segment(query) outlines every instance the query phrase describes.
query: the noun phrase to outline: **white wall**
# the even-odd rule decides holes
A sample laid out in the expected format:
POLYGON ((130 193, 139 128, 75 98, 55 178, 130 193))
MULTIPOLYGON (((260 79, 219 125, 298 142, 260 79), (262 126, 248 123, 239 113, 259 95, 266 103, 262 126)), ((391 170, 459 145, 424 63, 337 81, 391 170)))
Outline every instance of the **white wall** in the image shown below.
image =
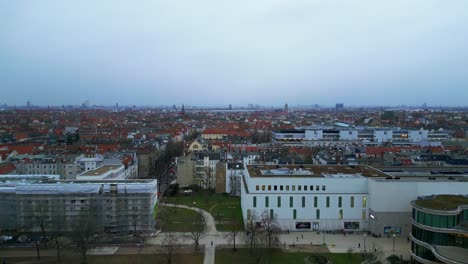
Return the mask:
POLYGON ((408 136, 409 141, 412 142, 418 142, 429 139, 428 138, 428 130, 419 130, 415 131, 409 131, 408 136))
POLYGON ((305 140, 322 140, 323 138, 323 130, 306 130, 305 133, 305 140))
POLYGON ((411 201, 416 200, 420 196, 426 196, 436 194, 468 194, 468 182, 446 181, 437 180, 431 181, 415 181, 393 180, 379 180, 369 179, 369 208, 377 212, 407 212, 411 211, 411 201))
POLYGON ((339 136, 340 140, 357 140, 358 138, 358 131, 356 130, 340 130, 339 132, 339 136))

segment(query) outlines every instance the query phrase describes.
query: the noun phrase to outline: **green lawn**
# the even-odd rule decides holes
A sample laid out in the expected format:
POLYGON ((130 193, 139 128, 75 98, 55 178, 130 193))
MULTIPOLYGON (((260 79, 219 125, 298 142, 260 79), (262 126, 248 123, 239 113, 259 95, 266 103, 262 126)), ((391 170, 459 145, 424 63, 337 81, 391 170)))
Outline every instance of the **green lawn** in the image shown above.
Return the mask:
POLYGON ((318 254, 310 253, 291 253, 285 252, 279 249, 274 249, 270 250, 266 249, 261 250, 257 249, 255 250, 256 254, 252 257, 249 253, 249 249, 245 248, 239 249, 235 252, 228 248, 224 249, 220 249, 216 250, 215 263, 240 263, 247 264, 254 263, 283 264, 304 263, 304 257, 313 256, 309 259, 313 264, 315 259, 320 259, 325 260, 329 257, 333 264, 359 264, 365 260, 368 255, 364 255, 364 259, 362 254, 355 254, 341 253, 343 254, 325 253, 318 254), (258 258, 261 261, 257 262, 258 258))
POLYGON ((216 226, 219 231, 223 231, 230 230, 232 225, 234 224, 236 229, 243 230, 244 224, 243 226, 242 214, 240 204, 240 198, 235 198, 231 197, 226 194, 217 194, 210 191, 199 191, 190 196, 183 196, 167 197, 167 203, 180 204, 199 208, 211 213, 216 221, 216 226))
MULTIPOLYGON (((167 263, 166 256, 161 254, 141 254, 137 255, 114 255, 92 256, 88 256, 88 264, 106 264, 110 263, 115 264, 126 264, 130 263, 135 264, 144 264, 163 263, 167 263)), ((174 264, 203 263, 203 254, 178 254, 173 256, 172 263, 174 264)), ((42 257, 40 261, 35 258, 24 258, 6 258, 5 261, 7 263, 30 263, 53 264, 57 263, 57 257, 42 257)), ((63 257, 61 263, 65 263, 69 264, 80 263, 82 257, 76 256, 69 256, 63 257)))
POLYGON ((202 216, 198 213, 192 210, 180 208, 165 207, 159 210, 165 210, 166 218, 168 219, 164 222, 163 226, 163 231, 182 232, 188 232, 192 230, 192 224, 196 218, 203 220, 202 216))

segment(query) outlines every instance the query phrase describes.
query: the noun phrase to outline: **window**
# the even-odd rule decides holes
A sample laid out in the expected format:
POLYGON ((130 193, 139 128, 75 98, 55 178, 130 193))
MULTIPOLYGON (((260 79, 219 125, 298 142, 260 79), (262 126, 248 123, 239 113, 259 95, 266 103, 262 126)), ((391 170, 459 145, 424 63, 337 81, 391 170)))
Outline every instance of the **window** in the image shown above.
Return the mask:
POLYGON ((320 186, 318 185, 316 185, 316 191, 319 191, 320 190, 320 186))
POLYGON ((351 196, 350 199, 350 207, 353 208, 354 208, 354 196, 351 196))
POLYGON ((262 185, 262 191, 265 191, 265 185, 262 185))
POLYGON ((293 219, 296 219, 297 217, 297 210, 295 209, 293 209, 293 219))
POLYGON ((295 187, 297 186, 293 185, 292 186, 292 191, 295 191, 297 189, 295 187))
POLYGON ((294 197, 290 196, 290 206, 292 209, 293 205, 293 198, 294 197))
POLYGON ((289 191, 289 185, 286 185, 286 191, 289 191))
POLYGON ((280 208, 281 206, 281 198, 279 195, 277 198, 277 207, 280 208))
POLYGON ((254 196, 253 199, 253 207, 255 208, 257 204, 257 199, 256 198, 258 197, 254 196))
POLYGON ((268 191, 271 191, 271 185, 268 185, 268 191))
POLYGON ((307 191, 307 185, 304 185, 304 191, 307 191))
POLYGON ((280 191, 283 191, 283 185, 280 186, 280 191))
POLYGON ((309 187, 310 191, 313 191, 314 190, 313 185, 310 185, 309 187))
POLYGON ((302 206, 304 209, 306 201, 305 199, 305 196, 302 196, 302 206))
POLYGON ((340 209, 339 212, 339 219, 343 219, 343 209, 340 209))
POLYGON ((256 191, 257 191, 261 190, 259 189, 259 185, 256 185, 256 191))
POLYGON ((277 191, 277 185, 274 185, 274 191, 277 191))
POLYGON ((322 187, 322 191, 325 191, 326 190, 326 186, 324 184, 322 187))
POLYGON ((269 196, 265 197, 265 207, 268 208, 269 206, 269 197, 267 197, 269 196))
POLYGON ((362 209, 362 219, 365 220, 366 219, 366 215, 367 213, 366 209, 362 209))
POLYGON ((329 208, 330 206, 330 198, 328 195, 326 198, 326 207, 329 208))
POLYGON ((340 195, 338 198, 338 207, 341 208, 342 206, 342 198, 340 195))
POLYGON ((316 208, 318 205, 318 197, 316 196, 314 196, 314 207, 316 208))
POLYGON ((366 196, 363 196, 362 199, 362 207, 366 208, 367 206, 367 200, 366 196))
POLYGON ((298 191, 301 191, 302 190, 302 186, 300 184, 298 187, 298 191))
POLYGON ((316 219, 320 219, 320 209, 316 209, 316 219))
POLYGON ((75 204, 76 201, 75 200, 71 200, 71 204, 75 204))

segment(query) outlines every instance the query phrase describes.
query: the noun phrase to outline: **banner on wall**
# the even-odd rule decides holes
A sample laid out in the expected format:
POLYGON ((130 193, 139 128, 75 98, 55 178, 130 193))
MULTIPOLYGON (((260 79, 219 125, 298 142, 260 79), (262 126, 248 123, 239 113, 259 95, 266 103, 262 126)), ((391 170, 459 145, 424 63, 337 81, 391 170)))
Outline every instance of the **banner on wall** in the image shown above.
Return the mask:
POLYGON ((384 234, 401 234, 401 227, 399 226, 385 226, 384 229, 384 234))

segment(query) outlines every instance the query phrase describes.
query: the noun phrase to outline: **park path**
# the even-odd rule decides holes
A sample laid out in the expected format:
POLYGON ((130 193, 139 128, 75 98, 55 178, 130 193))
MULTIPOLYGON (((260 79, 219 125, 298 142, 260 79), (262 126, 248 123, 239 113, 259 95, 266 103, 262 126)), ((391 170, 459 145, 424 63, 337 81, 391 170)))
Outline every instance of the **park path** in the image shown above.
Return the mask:
MULTIPOLYGON (((180 208, 192 210, 197 212, 201 214, 204 219, 206 227, 206 231, 205 235, 208 236, 215 236, 219 235, 218 231, 217 231, 214 219, 212 215, 208 212, 199 208, 182 205, 176 204, 161 203, 162 206, 180 208)), ((205 240, 205 247, 204 260, 203 264, 214 264, 215 256, 215 245, 214 247, 212 240, 209 245, 208 243, 209 242, 205 240)), ((203 239, 202 242, 204 241, 203 239)))

